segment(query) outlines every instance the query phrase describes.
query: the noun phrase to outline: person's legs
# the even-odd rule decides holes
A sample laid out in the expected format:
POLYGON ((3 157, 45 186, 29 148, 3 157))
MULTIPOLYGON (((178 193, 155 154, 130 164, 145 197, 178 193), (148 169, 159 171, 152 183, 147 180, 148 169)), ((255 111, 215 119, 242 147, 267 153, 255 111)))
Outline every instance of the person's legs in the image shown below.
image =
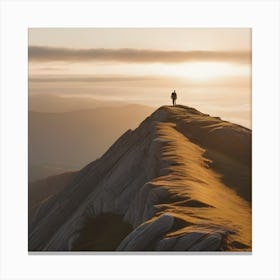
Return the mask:
POLYGON ((174 107, 175 100, 176 99, 172 98, 173 105, 174 107))

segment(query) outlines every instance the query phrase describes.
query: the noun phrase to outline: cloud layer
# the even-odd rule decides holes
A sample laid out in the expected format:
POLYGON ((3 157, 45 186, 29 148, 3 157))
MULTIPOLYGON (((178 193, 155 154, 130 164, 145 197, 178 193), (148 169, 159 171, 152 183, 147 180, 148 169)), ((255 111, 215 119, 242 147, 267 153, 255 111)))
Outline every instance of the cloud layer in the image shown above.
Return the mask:
POLYGON ((72 84, 83 85, 104 85, 109 86, 110 84, 114 86, 122 86, 123 88, 132 86, 135 87, 174 87, 172 86, 181 87, 215 87, 219 86, 234 87, 251 87, 251 78, 247 76, 242 76, 226 77, 207 80, 203 82, 185 78, 162 76, 97 76, 75 75, 52 76, 50 75, 47 76, 35 75, 28 78, 29 85, 42 85, 47 88, 50 84, 58 86, 59 85, 67 85, 67 86, 71 83, 72 88, 74 85, 72 84))
POLYGON ((29 46, 28 51, 30 61, 46 62, 51 61, 67 61, 71 62, 100 61, 111 61, 129 63, 172 63, 195 62, 225 62, 243 64, 249 64, 251 61, 251 52, 247 51, 173 51, 169 51, 146 49, 80 49, 62 48, 38 46, 29 46))

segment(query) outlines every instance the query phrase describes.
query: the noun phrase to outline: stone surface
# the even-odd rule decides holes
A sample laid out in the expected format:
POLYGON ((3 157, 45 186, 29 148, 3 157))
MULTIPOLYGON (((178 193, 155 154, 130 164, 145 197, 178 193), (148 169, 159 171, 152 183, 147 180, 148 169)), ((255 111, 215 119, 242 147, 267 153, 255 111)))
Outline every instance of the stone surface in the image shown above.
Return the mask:
POLYGON ((174 249, 174 245, 175 245, 178 238, 179 237, 173 237, 171 238, 164 238, 160 240, 157 244, 155 248, 156 251, 172 251, 173 247, 174 249))
POLYGON ((156 219, 152 222, 143 224, 138 227, 127 236, 120 244, 117 249, 119 251, 141 251, 149 249, 149 245, 153 242, 156 242, 157 239, 163 235, 169 230, 170 230, 173 224, 174 219, 172 215, 164 214, 156 219))
POLYGON ((205 238, 200 242, 197 243, 189 248, 189 251, 215 251, 220 250, 220 249, 222 245, 222 238, 221 234, 213 234, 205 238))
POLYGON ((175 245, 172 249, 174 251, 185 251, 189 250, 192 246, 201 240, 207 234, 198 232, 194 232, 192 233, 188 233, 184 235, 178 239, 175 245))

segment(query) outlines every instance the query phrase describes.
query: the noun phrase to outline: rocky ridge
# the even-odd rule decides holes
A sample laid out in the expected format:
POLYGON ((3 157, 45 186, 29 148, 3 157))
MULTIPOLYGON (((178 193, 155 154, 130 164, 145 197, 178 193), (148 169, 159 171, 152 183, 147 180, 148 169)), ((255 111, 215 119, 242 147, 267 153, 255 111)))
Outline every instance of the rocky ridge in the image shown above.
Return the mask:
POLYGON ((29 222, 29 251, 74 251, 75 244, 88 221, 103 214, 112 213, 121 216, 123 221, 131 225, 132 229, 114 250, 124 251, 251 251, 251 130, 202 113, 192 108, 184 106, 169 107, 163 106, 157 110, 134 131, 129 130, 120 137, 102 157, 80 170, 68 186, 61 192, 42 203, 35 216, 29 222))

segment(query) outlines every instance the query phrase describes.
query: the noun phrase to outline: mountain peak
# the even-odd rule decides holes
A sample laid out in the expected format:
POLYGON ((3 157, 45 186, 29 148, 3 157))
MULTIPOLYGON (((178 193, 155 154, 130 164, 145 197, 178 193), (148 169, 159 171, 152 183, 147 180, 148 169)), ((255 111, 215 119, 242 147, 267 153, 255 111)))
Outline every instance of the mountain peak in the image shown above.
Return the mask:
POLYGON ((129 130, 120 137, 101 158, 83 168, 63 191, 42 204, 35 218, 30 222, 29 233, 29 250, 67 251, 82 248, 86 250, 99 250, 96 241, 101 235, 108 236, 103 244, 111 244, 112 238, 108 232, 118 227, 123 229, 122 222, 130 225, 110 250, 133 251, 153 250, 166 251, 225 251, 251 250, 251 213, 250 209, 251 191, 251 131, 241 126, 202 113, 191 107, 178 105, 176 106, 162 106, 147 118, 134 130, 129 130), (89 228, 102 228, 105 219, 108 226, 104 232, 92 234, 89 228), (85 236, 95 236, 86 241, 85 236), (121 222, 116 225, 118 218, 121 222), (87 248, 85 244, 91 244, 87 248))

